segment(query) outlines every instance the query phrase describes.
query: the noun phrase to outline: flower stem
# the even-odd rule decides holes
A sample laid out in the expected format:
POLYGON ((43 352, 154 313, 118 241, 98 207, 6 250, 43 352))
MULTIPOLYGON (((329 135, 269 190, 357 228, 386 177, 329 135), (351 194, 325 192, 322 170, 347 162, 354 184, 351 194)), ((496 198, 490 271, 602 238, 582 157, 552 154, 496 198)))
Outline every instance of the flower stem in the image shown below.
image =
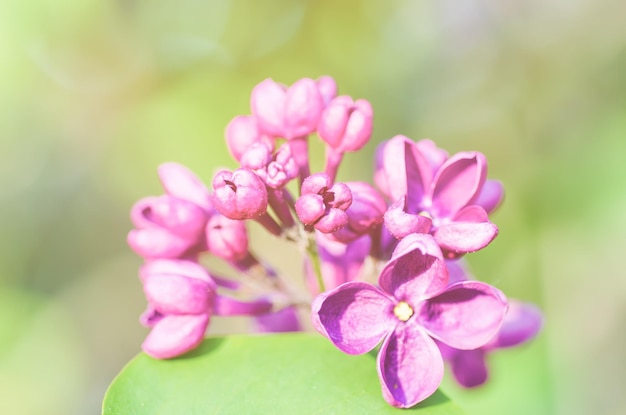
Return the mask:
POLYGON ((321 293, 325 291, 325 285, 322 277, 321 270, 321 266, 316 244, 314 243, 309 243, 307 247, 307 252, 311 261, 317 280, 319 289, 321 293))

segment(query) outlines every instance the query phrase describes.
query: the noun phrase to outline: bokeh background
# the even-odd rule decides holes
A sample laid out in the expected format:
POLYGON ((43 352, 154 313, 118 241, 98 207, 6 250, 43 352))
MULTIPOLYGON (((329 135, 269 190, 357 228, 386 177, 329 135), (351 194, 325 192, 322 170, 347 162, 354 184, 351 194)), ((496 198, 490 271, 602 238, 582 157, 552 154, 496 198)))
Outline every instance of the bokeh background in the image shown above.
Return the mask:
POLYGON ((0 413, 15 415, 98 415, 106 386, 137 351, 146 332, 136 321, 145 304, 136 274, 140 261, 125 245, 130 206, 142 196, 161 194, 155 168, 164 161, 183 162, 208 182, 216 166, 234 167, 223 142, 223 128, 234 115, 249 113, 249 93, 255 84, 268 77, 289 84, 302 77, 334 76, 342 93, 371 100, 376 114, 373 140, 361 153, 348 155, 339 179, 371 178, 373 151, 377 143, 396 134, 432 139, 451 152, 479 149, 489 158, 489 177, 503 180, 508 196, 494 217, 501 234, 487 249, 467 257, 474 274, 513 297, 539 304, 547 316, 544 331, 532 344, 491 355, 491 382, 479 390, 463 391, 446 379, 442 389, 471 414, 626 414, 626 279, 624 268, 626 229, 626 3, 621 0, 515 0, 419 1, 177 0, 44 0, 33 2, 1 1, 0 7, 0 413))

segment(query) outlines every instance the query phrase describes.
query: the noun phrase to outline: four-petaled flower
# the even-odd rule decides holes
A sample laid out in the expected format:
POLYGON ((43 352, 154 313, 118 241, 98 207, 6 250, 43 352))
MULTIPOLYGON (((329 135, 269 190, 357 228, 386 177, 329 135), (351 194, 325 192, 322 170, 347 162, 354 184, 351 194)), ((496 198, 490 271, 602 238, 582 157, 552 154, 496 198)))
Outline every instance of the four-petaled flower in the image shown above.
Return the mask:
POLYGON ((313 301, 312 320, 316 329, 331 340, 336 347, 349 354, 362 354, 371 350, 382 341, 377 363, 384 398, 392 405, 399 407, 411 407, 431 395, 438 388, 443 376, 443 361, 434 339, 458 349, 474 349, 487 343, 497 332, 502 322, 507 306, 506 298, 499 290, 487 284, 475 281, 467 281, 448 285, 448 273, 440 248, 429 234, 411 234, 400 241, 391 258, 382 271, 378 281, 380 288, 363 282, 347 282, 332 290, 321 294, 313 301))

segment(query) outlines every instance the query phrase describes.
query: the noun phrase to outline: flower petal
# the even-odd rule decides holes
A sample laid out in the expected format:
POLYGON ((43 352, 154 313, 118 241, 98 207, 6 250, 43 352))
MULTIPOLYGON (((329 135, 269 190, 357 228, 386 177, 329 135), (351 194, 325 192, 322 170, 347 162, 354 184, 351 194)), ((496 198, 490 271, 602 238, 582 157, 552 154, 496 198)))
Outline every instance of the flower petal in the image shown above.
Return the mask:
POLYGON ((539 308, 533 304, 511 300, 501 328, 496 336, 488 343, 487 347, 492 348, 503 348, 515 346, 531 339, 537 335, 543 324, 543 316, 539 308))
POLYGON ((174 274, 196 279, 207 282, 215 290, 216 286, 206 269, 202 266, 195 262, 186 260, 175 260, 160 259, 149 261, 142 265, 139 272, 140 279, 144 281, 147 276, 153 274, 174 274))
POLYGON ((378 281, 381 288, 392 295, 398 300, 407 300, 410 304, 415 304, 442 291, 447 284, 448 275, 440 248, 430 234, 410 234, 401 240, 394 251, 390 260, 386 265, 380 275, 378 281))
POLYGON ((454 349, 455 352, 450 360, 451 369, 456 381, 462 386, 466 388, 470 388, 479 386, 485 383, 488 377, 488 372, 485 359, 485 351, 481 348, 477 349, 469 350, 460 350, 454 349))
POLYGON ((480 206, 484 208, 487 213, 491 213, 500 205, 503 200, 504 196, 504 190, 502 182, 495 180, 486 180, 483 186, 481 191, 478 196, 472 203, 480 206))
POLYGON ((191 350, 198 346, 202 341, 210 320, 208 314, 203 314, 199 315, 172 315, 166 316, 157 322, 143 343, 142 348, 144 352, 153 357, 159 359, 166 359, 178 356, 191 350))
POLYGON ((176 235, 163 228, 148 228, 144 229, 135 229, 130 231, 127 237, 127 242, 131 249, 141 256, 147 258, 174 258, 182 256, 191 246, 190 240, 176 235))
POLYGON ((377 186, 383 184, 382 190, 391 200, 396 200, 409 194, 407 203, 412 207, 421 200, 425 192, 425 188, 430 184, 432 173, 429 163, 419 150, 414 142, 404 135, 397 135, 380 146, 378 159, 379 163, 377 176, 384 175, 377 180, 377 186))
POLYGON ((363 354, 373 349, 394 326, 397 320, 392 311, 395 302, 373 285, 360 282, 349 282, 316 297, 312 305, 312 321, 315 328, 321 333, 330 339, 336 347, 348 354, 363 354))
POLYGON ((503 294, 496 288, 484 283, 476 281, 466 281, 453 284, 447 287, 444 292, 423 302, 420 310, 416 313, 421 325, 434 337, 450 346, 460 349, 473 349, 485 345, 498 331, 503 321, 507 306, 507 301, 503 294))
POLYGON ((484 155, 477 152, 462 152, 454 155, 443 164, 433 181, 432 196, 433 210, 436 215, 440 217, 449 217, 453 216, 461 209, 469 204, 479 193, 486 179, 487 163, 484 155))
MULTIPOLYGON (((496 225, 488 221, 486 222, 454 222, 447 224, 441 226, 434 231, 433 235, 442 250, 449 251, 456 253, 467 253, 477 251, 487 246, 498 234, 498 229, 496 225)), ((481 209, 477 206, 471 206, 481 209)))
POLYGON ((214 314, 224 316, 255 315, 268 313, 272 308, 272 303, 266 299, 262 299, 251 301, 242 301, 221 295, 218 295, 214 301, 214 314))
POLYGON ((274 312, 264 314, 254 317, 253 322, 254 331, 260 333, 271 333, 290 332, 301 331, 302 327, 299 321, 296 309, 292 306, 290 306, 274 312))
POLYGON ((415 324, 401 324, 385 339, 378 356, 378 371, 381 382, 383 396, 387 402, 394 406, 405 408, 410 407, 425 399, 436 391, 442 380, 444 368, 441 354, 434 341, 415 324))
POLYGON ((155 308, 159 312, 163 314, 194 314, 209 313, 214 295, 212 288, 207 282, 196 279, 174 274, 149 274, 143 280, 144 291, 148 300, 155 308))
POLYGON ((212 207, 208 190, 198 177, 183 165, 172 162, 159 165, 158 174, 163 187, 169 195, 191 202, 208 211, 212 210, 212 207))

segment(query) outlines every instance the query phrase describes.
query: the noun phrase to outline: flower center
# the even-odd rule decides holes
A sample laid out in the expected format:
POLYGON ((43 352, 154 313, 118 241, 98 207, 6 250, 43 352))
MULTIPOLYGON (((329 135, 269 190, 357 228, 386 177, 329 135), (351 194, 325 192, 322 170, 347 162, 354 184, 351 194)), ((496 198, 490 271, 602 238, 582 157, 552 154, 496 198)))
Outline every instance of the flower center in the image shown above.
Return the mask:
POLYGON ((395 306, 393 311, 394 311, 395 316, 400 320, 404 322, 408 321, 412 316, 414 312, 411 306, 407 303, 403 301, 401 301, 395 306))

